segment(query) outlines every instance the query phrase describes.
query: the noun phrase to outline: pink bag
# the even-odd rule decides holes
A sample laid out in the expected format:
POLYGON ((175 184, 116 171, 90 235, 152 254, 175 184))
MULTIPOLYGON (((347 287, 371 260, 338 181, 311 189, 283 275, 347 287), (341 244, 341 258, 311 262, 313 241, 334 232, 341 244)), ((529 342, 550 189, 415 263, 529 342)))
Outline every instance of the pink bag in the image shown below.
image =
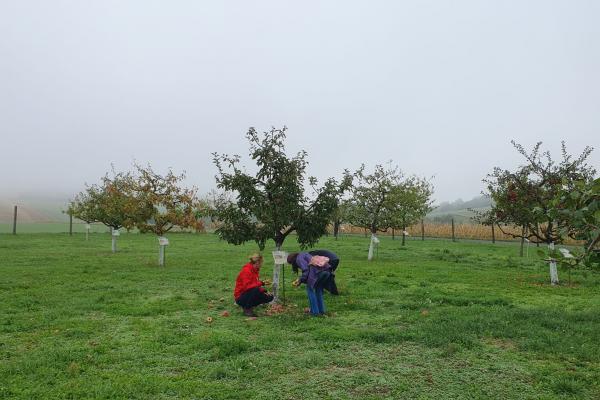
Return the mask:
POLYGON ((320 267, 324 267, 329 262, 329 258, 328 257, 316 255, 311 258, 310 264, 314 266, 320 267))

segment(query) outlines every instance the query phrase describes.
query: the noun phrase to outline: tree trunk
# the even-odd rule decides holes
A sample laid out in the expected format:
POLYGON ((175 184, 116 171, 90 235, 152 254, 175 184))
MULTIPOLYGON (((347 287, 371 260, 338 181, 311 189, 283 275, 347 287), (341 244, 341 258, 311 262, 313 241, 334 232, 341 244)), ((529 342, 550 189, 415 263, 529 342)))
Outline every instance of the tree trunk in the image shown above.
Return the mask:
MULTIPOLYGON (((279 264, 275 263, 273 270, 272 289, 273 297, 274 295, 273 303, 278 303, 279 301, 279 296, 280 280, 279 278, 282 265, 283 264, 279 264)), ((277 243, 276 245, 276 249, 277 251, 281 251, 281 243, 277 243)))
POLYGON ((396 229, 392 228, 392 239, 395 240, 395 230, 396 229))
POLYGON ((111 228, 112 246, 112 252, 115 253, 117 252, 117 238, 120 234, 120 232, 118 230, 118 229, 111 228))
MULTIPOLYGON (((550 256, 550 272, 551 284, 556 286, 559 282, 557 268, 556 260, 550 256)), ((554 241, 547 245, 551 253, 554 251, 554 241)))
POLYGON ((339 233, 340 228, 340 224, 341 225, 339 221, 334 221, 334 236, 337 242, 339 233))
POLYGON ((424 236, 425 238, 424 231, 424 222, 422 218, 421 223, 421 233, 422 241, 424 241, 424 236))
POLYGON ((452 240, 453 242, 457 241, 455 239, 455 229, 454 218, 452 218, 451 221, 452 236, 452 240))
POLYGON ((165 246, 159 244, 159 258, 158 262, 159 266, 163 267, 165 264, 165 246))
POLYGON ((90 226, 91 228, 90 224, 86 224, 86 240, 87 242, 89 238, 90 226))
POLYGON ((169 243, 168 239, 167 238, 162 236, 158 236, 159 250, 159 255, 158 264, 161 268, 165 266, 165 261, 166 247, 169 243))
POLYGON ((402 237, 402 246, 405 246, 406 228, 406 226, 403 226, 402 237))
POLYGON ((494 223, 491 224, 492 236, 492 244, 495 244, 495 228, 494 223))

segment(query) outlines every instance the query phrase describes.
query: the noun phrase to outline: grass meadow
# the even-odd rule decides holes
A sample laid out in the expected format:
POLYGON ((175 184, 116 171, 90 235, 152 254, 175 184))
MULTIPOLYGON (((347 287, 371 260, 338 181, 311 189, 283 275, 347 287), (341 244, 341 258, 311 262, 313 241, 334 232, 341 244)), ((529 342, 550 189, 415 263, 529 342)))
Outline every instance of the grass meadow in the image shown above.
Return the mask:
MULTIPOLYGON (((317 247, 331 249, 341 256, 337 279, 341 296, 325 295, 329 316, 315 318, 305 314, 306 292, 289 285, 294 277, 288 266, 285 272, 287 311, 269 316, 263 307, 257 320, 246 319, 233 303, 232 293, 235 276, 256 245, 231 246, 211 234, 171 234, 165 268, 157 267, 157 239, 151 235, 121 234, 118 254, 111 254, 109 234, 92 234, 87 242, 81 233, 71 236, 64 234, 36 234, 0 235, 0 398, 5 399, 484 399, 539 399, 600 398, 600 275, 574 273, 571 285, 549 286, 547 267, 530 252, 529 258, 519 258, 517 244, 410 240, 405 247, 388 237, 382 238, 376 261, 366 262, 368 240, 359 235, 335 240, 325 237, 317 247)), ((266 262, 261 275, 271 276, 271 262, 266 262)), ((284 246, 287 251, 296 249, 293 236, 284 246)))

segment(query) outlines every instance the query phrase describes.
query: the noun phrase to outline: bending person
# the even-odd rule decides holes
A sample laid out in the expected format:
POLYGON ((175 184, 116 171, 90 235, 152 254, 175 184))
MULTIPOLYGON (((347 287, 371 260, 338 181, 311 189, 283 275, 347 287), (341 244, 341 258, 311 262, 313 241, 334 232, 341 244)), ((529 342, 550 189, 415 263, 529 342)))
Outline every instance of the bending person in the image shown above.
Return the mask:
POLYGON ((289 255, 287 261, 294 266, 302 270, 302 275, 293 284, 297 286, 303 283, 306 284, 306 288, 310 309, 311 315, 323 315, 326 311, 323 296, 323 289, 325 284, 331 277, 332 268, 327 257, 318 255, 314 256, 306 252, 294 253, 289 255))
POLYGON ((257 305, 268 303, 273 300, 273 296, 264 289, 265 282, 259 279, 259 272, 263 262, 263 256, 257 253, 251 255, 248 263, 243 266, 236 279, 236 283, 234 291, 235 302, 243 308, 244 315, 251 317, 256 317, 254 310, 257 305))
MULTIPOLYGON (((330 279, 324 282, 323 289, 329 291, 333 295, 340 295, 336 284, 335 277, 335 271, 336 271, 340 261, 338 255, 329 250, 319 249, 317 250, 312 250, 307 253, 313 256, 323 256, 329 258, 329 264, 331 267, 330 271, 331 275, 330 279)), ((299 270, 299 266, 296 262, 296 256, 300 253, 291 253, 288 257, 288 261, 292 266, 293 271, 296 272, 299 270)))

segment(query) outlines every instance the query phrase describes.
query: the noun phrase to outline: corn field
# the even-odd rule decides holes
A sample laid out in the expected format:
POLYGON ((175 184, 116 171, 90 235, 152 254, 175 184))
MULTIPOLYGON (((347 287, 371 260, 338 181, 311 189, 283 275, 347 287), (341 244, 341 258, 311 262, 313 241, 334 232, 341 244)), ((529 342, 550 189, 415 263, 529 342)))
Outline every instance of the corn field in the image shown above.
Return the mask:
MULTIPOLYGON (((429 223, 425 222, 422 227, 420 223, 407 228, 408 238, 421 238, 422 232, 426 238, 452 238, 452 224, 429 223)), ((469 223, 454 223, 455 239, 483 240, 492 241, 492 227, 469 223)), ((342 225, 341 230, 341 234, 365 234, 365 229, 350 225, 342 225)), ((502 241, 519 241, 521 240, 504 233, 495 227, 494 232, 495 240, 502 241)), ((392 231, 390 228, 387 232, 378 233, 381 235, 401 237, 403 232, 399 230, 392 231)), ((507 226, 502 228, 508 233, 521 234, 521 227, 511 227, 507 226)), ((569 239, 564 242, 567 244, 579 244, 579 242, 569 239)))

